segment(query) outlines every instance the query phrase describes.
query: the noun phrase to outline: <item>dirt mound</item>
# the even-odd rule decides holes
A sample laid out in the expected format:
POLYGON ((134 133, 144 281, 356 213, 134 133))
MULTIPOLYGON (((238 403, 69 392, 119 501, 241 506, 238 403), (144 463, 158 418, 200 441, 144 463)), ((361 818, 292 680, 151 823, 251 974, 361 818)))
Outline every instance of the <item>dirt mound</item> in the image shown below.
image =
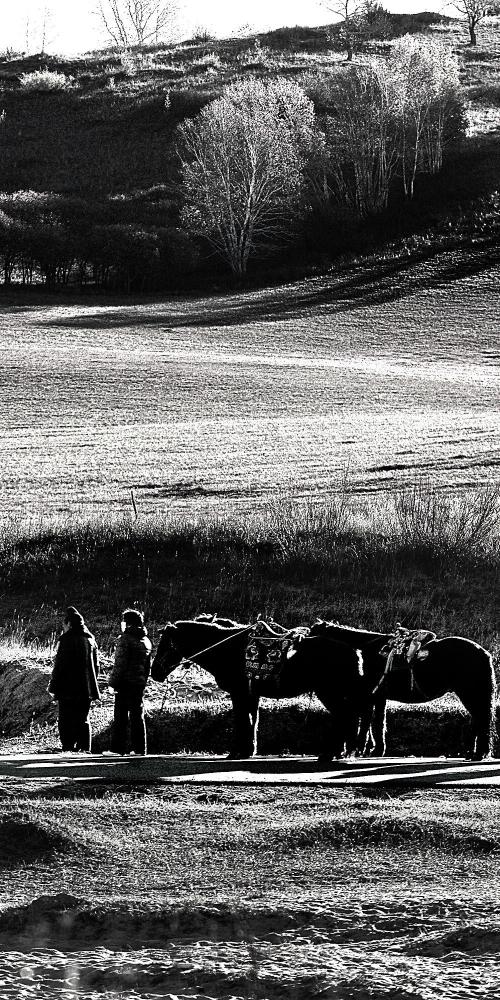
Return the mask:
POLYGON ((395 846, 401 848, 440 848, 457 853, 487 854, 500 852, 500 841, 495 838, 489 838, 439 821, 370 817, 352 817, 354 818, 313 821, 266 833, 266 844, 273 849, 280 847, 284 850, 290 848, 337 847, 346 848, 354 846, 395 846))
POLYGON ((4 736, 16 736, 26 732, 33 723, 42 724, 55 722, 57 715, 56 709, 46 691, 51 671, 30 661, 19 660, 0 664, 0 730, 4 736))
POLYGON ((46 829, 39 824, 28 819, 6 818, 0 821, 0 869, 47 860, 52 856, 68 849, 72 845, 71 841, 55 832, 46 829))
POLYGON ((500 925, 494 925, 490 923, 483 925, 473 924, 465 925, 447 932, 434 934, 420 938, 417 942, 409 944, 404 950, 408 954, 430 957, 440 957, 456 952, 462 952, 469 955, 496 954, 500 952, 500 925))
POLYGON ((149 946, 154 942, 160 945, 173 939, 192 938, 239 941, 257 936, 261 938, 305 924, 314 917, 310 911, 277 911, 274 907, 234 908, 225 904, 205 905, 175 905, 153 908, 131 903, 95 904, 66 893, 60 893, 52 896, 40 896, 30 903, 5 909, 0 915, 0 942, 15 936, 20 945, 37 941, 37 946, 48 946, 62 941, 67 948, 98 942, 102 946, 114 947, 149 946))
MULTIPOLYGON (((315 945, 399 941, 403 935, 417 936, 420 942, 436 928, 435 906, 422 907, 421 902, 413 905, 405 901, 391 904, 390 911, 384 905, 368 904, 357 910, 355 920, 350 905, 311 906, 240 904, 190 902, 156 906, 128 901, 108 903, 91 901, 64 893, 38 897, 28 904, 9 907, 0 914, 0 942, 2 948, 14 936, 19 946, 31 946, 34 939, 39 947, 63 947, 69 950, 96 946, 118 949, 164 947, 173 942, 201 941, 247 943, 258 940, 272 946, 294 936, 315 945)), ((451 931, 448 917, 439 931, 444 935, 451 931)))

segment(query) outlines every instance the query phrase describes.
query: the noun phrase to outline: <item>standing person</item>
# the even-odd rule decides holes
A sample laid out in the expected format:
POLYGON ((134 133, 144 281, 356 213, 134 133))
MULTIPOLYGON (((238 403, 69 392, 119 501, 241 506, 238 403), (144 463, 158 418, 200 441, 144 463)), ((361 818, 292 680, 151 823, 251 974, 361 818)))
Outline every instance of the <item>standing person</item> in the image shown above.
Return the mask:
POLYGON ((143 699, 144 691, 150 674, 152 646, 147 634, 142 613, 132 609, 126 609, 122 616, 122 633, 116 643, 114 665, 109 676, 109 686, 115 690, 114 719, 112 741, 112 750, 116 753, 125 754, 127 745, 127 729, 129 720, 132 752, 139 755, 146 755, 146 730, 143 699))
POLYGON ((52 673, 47 690, 58 703, 58 725, 62 751, 76 750, 90 752, 92 735, 89 719, 89 712, 92 701, 101 698, 97 679, 98 673, 98 650, 95 638, 86 627, 83 616, 72 605, 65 610, 64 630, 58 641, 52 673))

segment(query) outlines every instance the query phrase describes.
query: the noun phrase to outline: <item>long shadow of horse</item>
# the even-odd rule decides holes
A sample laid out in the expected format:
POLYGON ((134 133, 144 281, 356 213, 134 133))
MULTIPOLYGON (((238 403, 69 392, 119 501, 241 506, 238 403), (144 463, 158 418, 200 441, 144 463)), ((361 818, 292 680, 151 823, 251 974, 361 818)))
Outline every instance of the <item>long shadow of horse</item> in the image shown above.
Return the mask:
POLYGON ((0 776, 18 779, 39 780, 55 779, 60 790, 60 778, 66 779, 65 788, 77 778, 78 786, 88 783, 103 784, 184 783, 257 784, 326 784, 330 786, 360 785, 368 787, 387 785, 404 787, 463 784, 483 786, 500 785, 500 759, 474 763, 460 758, 409 758, 375 759, 361 763, 355 760, 340 760, 326 768, 310 757, 270 757, 233 761, 223 757, 188 755, 154 755, 144 758, 129 756, 104 757, 96 755, 37 754, 0 759, 0 776))
POLYGON ((151 303, 144 305, 144 311, 138 312, 137 307, 104 310, 71 318, 46 320, 47 327, 94 329, 115 329, 138 324, 166 329, 241 325, 254 321, 294 319, 314 307, 327 306, 332 314, 352 311, 363 307, 381 304, 406 298, 424 287, 429 288, 455 281, 459 278, 473 276, 490 269, 496 261, 500 261, 500 251, 494 241, 486 240, 482 245, 471 250, 466 246, 461 249, 459 255, 437 248, 414 255, 410 258, 385 261, 353 269, 351 265, 345 276, 341 272, 312 281, 307 279, 290 288, 280 287, 228 296, 201 296, 210 308, 197 309, 198 295, 193 301, 193 308, 189 309, 189 299, 185 298, 186 310, 156 308, 150 312, 151 303), (417 271, 421 264, 434 264, 434 271, 426 270, 425 277, 417 271))

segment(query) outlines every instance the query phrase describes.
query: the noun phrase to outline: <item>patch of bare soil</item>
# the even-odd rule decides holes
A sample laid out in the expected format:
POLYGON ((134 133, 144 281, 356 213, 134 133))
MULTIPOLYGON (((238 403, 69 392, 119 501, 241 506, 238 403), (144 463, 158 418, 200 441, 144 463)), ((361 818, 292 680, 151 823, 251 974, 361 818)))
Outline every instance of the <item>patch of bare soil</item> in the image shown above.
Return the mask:
POLYGON ((0 731, 11 736, 25 734, 33 724, 42 725, 55 722, 57 711, 47 692, 50 671, 28 659, 4 663, 0 663, 0 731))
POLYGON ((383 997, 428 1000, 443 998, 498 997, 495 984, 500 970, 498 911, 480 927, 465 923, 466 905, 454 916, 434 902, 426 903, 422 896, 402 901, 395 907, 390 897, 372 908, 352 899, 349 905, 322 905, 313 913, 298 909, 276 915, 275 928, 271 930, 272 912, 240 906, 231 911, 216 906, 180 910, 166 907, 153 913, 124 905, 100 908, 62 893, 59 897, 36 899, 30 906, 4 913, 0 937, 4 950, 13 929, 24 928, 13 949, 0 952, 0 968, 6 996, 34 996, 57 998, 71 995, 93 1000, 99 997, 164 997, 217 998, 221 1000, 281 1000, 285 996, 299 1000, 383 997), (424 934, 434 923, 440 926, 438 933, 424 934))

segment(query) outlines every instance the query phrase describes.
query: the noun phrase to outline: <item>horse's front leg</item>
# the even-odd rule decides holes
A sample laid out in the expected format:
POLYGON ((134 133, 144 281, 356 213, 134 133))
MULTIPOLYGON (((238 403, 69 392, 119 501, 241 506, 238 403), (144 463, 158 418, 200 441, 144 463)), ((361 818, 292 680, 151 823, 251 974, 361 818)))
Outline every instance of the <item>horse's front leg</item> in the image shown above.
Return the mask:
POLYGON ((346 703, 345 708, 344 727, 346 756, 350 757, 358 755, 360 721, 360 711, 359 706, 346 703))
POLYGON ((256 747, 258 720, 259 698, 251 691, 249 686, 245 684, 230 693, 233 707, 233 737, 231 749, 229 755, 229 759, 246 759, 255 755, 256 747))

